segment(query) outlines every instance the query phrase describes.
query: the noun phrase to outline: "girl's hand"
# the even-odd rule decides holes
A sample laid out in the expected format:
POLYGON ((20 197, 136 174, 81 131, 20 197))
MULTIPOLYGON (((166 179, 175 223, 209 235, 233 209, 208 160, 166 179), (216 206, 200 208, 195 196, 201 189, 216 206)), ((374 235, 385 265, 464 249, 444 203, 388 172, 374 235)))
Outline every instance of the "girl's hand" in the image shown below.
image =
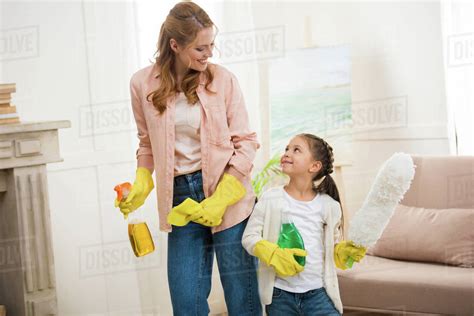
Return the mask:
POLYGON ((255 246, 253 252, 260 260, 264 262, 269 266, 273 267, 277 275, 284 277, 293 276, 303 271, 304 267, 302 266, 296 261, 295 256, 300 256, 302 257, 307 255, 306 250, 295 248, 281 248, 276 244, 270 242, 266 240, 260 240, 255 246))
POLYGON ((350 261, 360 262, 361 259, 365 256, 366 252, 366 248, 364 247, 355 245, 352 241, 343 241, 335 245, 334 254, 334 259, 336 267, 340 269, 345 270, 348 268, 352 267, 352 263, 350 261))

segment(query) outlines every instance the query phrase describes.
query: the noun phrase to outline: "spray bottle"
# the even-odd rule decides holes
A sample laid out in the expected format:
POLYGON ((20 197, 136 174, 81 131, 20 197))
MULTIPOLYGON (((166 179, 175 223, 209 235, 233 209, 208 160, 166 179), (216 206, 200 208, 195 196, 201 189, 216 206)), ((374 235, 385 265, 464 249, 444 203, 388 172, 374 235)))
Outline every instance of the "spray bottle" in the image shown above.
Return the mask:
MULTIPOLYGON (((292 220, 287 211, 282 211, 282 223, 280 232, 277 244, 282 248, 294 248, 305 249, 303 239, 301 235, 292 220)), ((305 257, 295 256, 295 259, 300 265, 305 266, 305 257)))
MULTIPOLYGON (((128 221, 128 234, 132 249, 136 257, 141 257, 146 255, 154 251, 155 249, 154 243, 147 225, 143 219, 141 215, 140 211, 137 210, 128 214, 124 214, 124 218, 128 221)), ((131 189, 132 185, 128 182, 117 185, 113 188, 117 193, 117 201, 124 201, 127 197, 131 189)))

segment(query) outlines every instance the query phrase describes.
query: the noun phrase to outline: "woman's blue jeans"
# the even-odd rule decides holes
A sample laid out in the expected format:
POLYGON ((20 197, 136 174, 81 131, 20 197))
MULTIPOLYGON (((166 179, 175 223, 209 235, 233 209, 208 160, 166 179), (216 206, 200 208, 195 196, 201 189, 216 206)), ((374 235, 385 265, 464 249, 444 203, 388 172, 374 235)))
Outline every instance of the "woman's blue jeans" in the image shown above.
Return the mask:
MULTIPOLYGON (((213 260, 215 252, 229 316, 245 315, 254 316, 262 315, 261 303, 259 297, 256 271, 257 261, 244 250, 241 243, 242 235, 248 221, 246 220, 221 232, 211 234, 211 228, 192 222, 182 227, 173 226, 172 232, 168 236, 168 279, 174 315, 181 316, 195 316, 208 315, 210 310, 207 301, 211 288, 213 260)), ((201 172, 174 177, 174 185, 173 207, 177 205, 189 197, 199 202, 205 198, 202 187, 202 176, 201 172)))

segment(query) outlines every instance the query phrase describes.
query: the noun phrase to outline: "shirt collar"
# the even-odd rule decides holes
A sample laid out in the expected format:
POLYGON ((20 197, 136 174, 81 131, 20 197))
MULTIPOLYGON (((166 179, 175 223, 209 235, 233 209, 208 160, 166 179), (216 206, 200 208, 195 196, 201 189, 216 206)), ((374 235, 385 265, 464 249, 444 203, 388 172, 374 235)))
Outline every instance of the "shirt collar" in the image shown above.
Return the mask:
MULTIPOLYGON (((161 71, 160 66, 155 63, 153 73, 153 77, 154 79, 158 79, 160 77, 161 73, 161 71)), ((205 77, 203 73, 201 73, 200 76, 200 85, 205 85, 206 82, 205 77)))

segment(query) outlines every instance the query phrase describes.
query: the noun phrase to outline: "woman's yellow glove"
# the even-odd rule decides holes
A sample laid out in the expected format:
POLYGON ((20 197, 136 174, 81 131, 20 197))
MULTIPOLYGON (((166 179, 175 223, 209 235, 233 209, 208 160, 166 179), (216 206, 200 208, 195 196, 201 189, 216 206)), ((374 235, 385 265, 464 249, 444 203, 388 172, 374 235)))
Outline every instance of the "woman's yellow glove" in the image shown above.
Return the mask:
POLYGON ((270 242, 266 240, 262 240, 257 242, 253 250, 255 256, 268 265, 273 267, 277 275, 284 277, 293 276, 303 271, 304 267, 299 264, 295 259, 295 256, 300 256, 302 257, 307 255, 306 250, 295 248, 281 248, 276 244, 270 242))
POLYGON ((200 203, 188 198, 180 204, 172 209, 167 218, 169 223, 176 226, 183 226, 192 221, 210 227, 217 226, 221 224, 223 217, 228 206, 235 204, 245 196, 246 190, 242 183, 235 177, 227 173, 225 173, 222 178, 213 194, 209 197, 205 199, 200 203))
POLYGON ((232 175, 225 173, 222 178, 213 194, 209 197, 205 199, 200 203, 203 209, 203 212, 197 212, 190 217, 192 221, 207 226, 211 227, 220 225, 223 217, 228 206, 230 206, 241 200, 246 195, 246 190, 242 183, 237 178, 232 175))
POLYGON ((168 215, 167 218, 168 223, 175 226, 184 226, 188 224, 191 220, 192 216, 196 217, 203 212, 203 208, 201 204, 190 198, 186 198, 183 202, 176 206, 172 208, 172 209, 168 215))
POLYGON ((343 241, 335 245, 334 252, 334 259, 336 267, 343 270, 352 267, 352 261, 359 262, 365 256, 366 252, 366 248, 364 247, 355 245, 352 241, 343 241))
POLYGON ((118 202, 120 201, 116 200, 115 202, 115 206, 120 208, 120 210, 126 218, 129 213, 137 209, 144 204, 147 197, 154 187, 152 176, 150 172, 147 168, 143 167, 139 167, 136 171, 136 177, 135 181, 132 186, 131 190, 125 201, 118 202))

